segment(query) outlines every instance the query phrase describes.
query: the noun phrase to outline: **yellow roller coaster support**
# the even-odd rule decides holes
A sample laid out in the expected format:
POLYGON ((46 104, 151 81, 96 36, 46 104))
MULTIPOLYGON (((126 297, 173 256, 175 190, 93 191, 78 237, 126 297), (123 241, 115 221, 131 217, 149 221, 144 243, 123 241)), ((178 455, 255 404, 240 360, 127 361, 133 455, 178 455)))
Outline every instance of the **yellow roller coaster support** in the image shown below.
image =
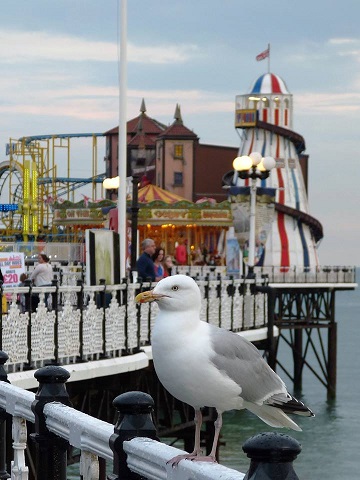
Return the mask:
POLYGON ((23 192, 23 230, 24 240, 27 240, 27 235, 29 234, 30 220, 30 192, 31 188, 30 181, 30 161, 25 159, 24 163, 23 192))
POLYGON ((38 179, 38 174, 36 161, 32 161, 32 165, 31 186, 31 206, 30 210, 31 220, 31 229, 32 233, 37 235, 38 231, 38 183, 37 185, 38 179))

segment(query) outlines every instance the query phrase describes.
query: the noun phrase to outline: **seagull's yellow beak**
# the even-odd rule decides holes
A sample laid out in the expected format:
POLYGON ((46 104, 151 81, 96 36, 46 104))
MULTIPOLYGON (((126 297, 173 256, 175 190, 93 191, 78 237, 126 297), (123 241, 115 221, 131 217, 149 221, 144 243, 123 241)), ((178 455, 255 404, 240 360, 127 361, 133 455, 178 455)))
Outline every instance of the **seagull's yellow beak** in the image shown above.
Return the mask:
POLYGON ((146 303, 154 301, 160 298, 166 297, 166 295, 158 294, 154 293, 154 290, 150 290, 152 291, 145 291, 138 294, 135 298, 135 302, 138 303, 146 303))

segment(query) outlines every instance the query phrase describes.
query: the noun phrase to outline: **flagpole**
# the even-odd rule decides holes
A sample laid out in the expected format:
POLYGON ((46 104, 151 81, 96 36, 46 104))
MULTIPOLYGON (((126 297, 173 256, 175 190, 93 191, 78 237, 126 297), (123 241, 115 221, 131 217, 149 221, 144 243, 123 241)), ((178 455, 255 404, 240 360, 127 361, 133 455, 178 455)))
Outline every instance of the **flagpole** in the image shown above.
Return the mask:
POLYGON ((127 136, 126 113, 127 85, 127 0, 119 0, 121 3, 121 13, 120 60, 119 99, 119 124, 118 137, 119 141, 118 146, 118 173, 119 177, 118 198, 118 226, 120 249, 120 281, 126 276, 126 253, 127 247, 126 224, 126 186, 127 164, 127 136))
POLYGON ((268 53, 269 51, 268 58, 268 73, 270 73, 270 42, 268 45, 268 53))

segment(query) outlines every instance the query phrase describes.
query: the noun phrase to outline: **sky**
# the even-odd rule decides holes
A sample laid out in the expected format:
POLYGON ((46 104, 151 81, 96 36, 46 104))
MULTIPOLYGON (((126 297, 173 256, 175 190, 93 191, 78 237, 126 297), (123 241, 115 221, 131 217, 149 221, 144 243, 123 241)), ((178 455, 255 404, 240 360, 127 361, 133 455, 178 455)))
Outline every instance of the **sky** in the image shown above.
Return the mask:
MULTIPOLYGON (((172 123, 176 104, 180 104, 184 124, 198 134, 201 143, 239 147, 239 137, 234 127, 235 95, 247 93, 253 81, 267 71, 267 60, 256 62, 255 56, 271 45, 270 70, 285 80, 294 102, 294 130, 305 138, 306 152, 309 156, 309 213, 322 223, 325 235, 319 246, 319 256, 321 265, 360 265, 360 147, 359 142, 360 110, 360 4, 358 0, 329 1, 261 0, 254 2, 238 0, 127 0, 127 119, 138 116, 141 101, 144 97, 148 115, 166 124, 172 123)), ((0 24, 0 163, 6 160, 5 146, 11 138, 33 135, 105 132, 119 124, 119 79, 120 0, 30 0, 1 0, 0 24)), ((91 164, 80 159, 71 166, 73 176, 91 176, 91 164)))

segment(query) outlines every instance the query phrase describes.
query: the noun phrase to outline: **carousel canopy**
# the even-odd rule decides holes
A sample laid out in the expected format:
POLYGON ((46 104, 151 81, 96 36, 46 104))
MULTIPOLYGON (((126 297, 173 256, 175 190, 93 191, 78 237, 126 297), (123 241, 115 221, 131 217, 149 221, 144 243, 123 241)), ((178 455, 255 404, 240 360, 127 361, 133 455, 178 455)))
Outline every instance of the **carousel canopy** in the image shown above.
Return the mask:
POLYGON ((186 199, 174 193, 172 193, 157 186, 149 184, 138 190, 138 199, 139 203, 149 203, 158 200, 168 204, 173 204, 186 199))

